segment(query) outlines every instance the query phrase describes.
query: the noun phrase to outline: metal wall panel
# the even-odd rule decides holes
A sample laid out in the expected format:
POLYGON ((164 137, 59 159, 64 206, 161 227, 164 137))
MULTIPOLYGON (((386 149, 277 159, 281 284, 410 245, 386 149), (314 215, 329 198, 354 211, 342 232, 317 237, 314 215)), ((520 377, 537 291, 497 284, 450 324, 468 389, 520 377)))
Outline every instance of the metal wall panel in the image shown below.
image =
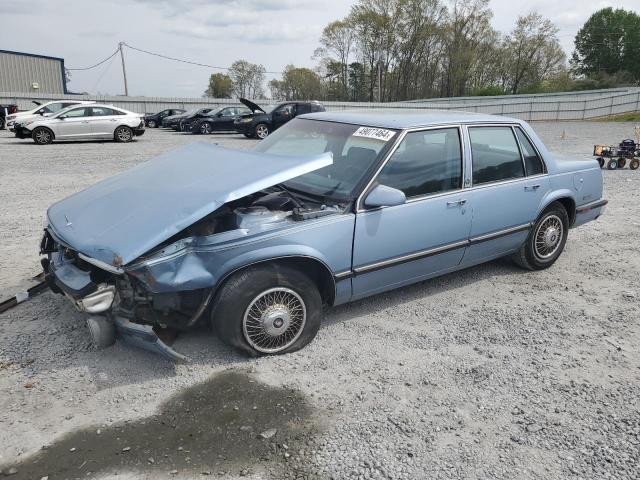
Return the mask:
MULTIPOLYGON (((459 99, 453 98, 448 102, 438 98, 438 103, 407 103, 323 102, 327 110, 390 109, 399 111, 416 110, 458 110, 494 114, 534 121, 542 120, 553 121, 590 119, 616 114, 638 111, 640 107, 640 89, 636 88, 603 90, 595 92, 555 94, 530 96, 511 96, 492 97, 490 101, 475 99, 459 99)), ((42 102, 63 99, 91 100, 116 106, 140 113, 148 113, 157 112, 167 108, 180 108, 189 109, 208 106, 240 105, 236 99, 143 97, 46 94, 42 93, 12 93, 0 93, 0 103, 16 103, 19 109, 28 109, 33 107, 32 99, 42 102)), ((265 105, 277 102, 273 100, 256 100, 256 103, 265 105)))
POLYGON ((4 91, 30 93, 61 94, 65 93, 63 74, 63 61, 58 59, 6 52, 0 51, 0 91, 4 91), (37 89, 33 88, 34 83, 39 84, 37 89))

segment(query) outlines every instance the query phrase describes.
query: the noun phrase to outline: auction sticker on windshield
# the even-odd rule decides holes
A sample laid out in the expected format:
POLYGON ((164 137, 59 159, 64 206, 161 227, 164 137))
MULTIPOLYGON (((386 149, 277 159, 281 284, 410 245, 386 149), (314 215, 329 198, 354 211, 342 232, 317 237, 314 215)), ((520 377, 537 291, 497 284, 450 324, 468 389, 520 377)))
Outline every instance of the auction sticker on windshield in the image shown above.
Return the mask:
POLYGON ((386 142, 390 140, 395 135, 395 131, 380 128, 366 127, 359 127, 353 134, 353 136, 362 137, 380 140, 386 142))

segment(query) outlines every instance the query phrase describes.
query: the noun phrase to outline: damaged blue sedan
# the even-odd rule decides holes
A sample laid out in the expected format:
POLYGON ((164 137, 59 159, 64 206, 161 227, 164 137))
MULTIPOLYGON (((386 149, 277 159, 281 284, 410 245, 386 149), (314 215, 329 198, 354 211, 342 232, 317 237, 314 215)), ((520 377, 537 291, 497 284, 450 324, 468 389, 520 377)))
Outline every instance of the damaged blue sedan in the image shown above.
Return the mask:
POLYGON ((596 161, 563 158, 548 151, 527 123, 510 118, 454 112, 386 113, 320 112, 296 118, 248 151, 237 151, 200 143, 188 145, 141 164, 52 205, 41 246, 42 263, 50 289, 71 299, 79 310, 90 314, 89 328, 98 344, 109 345, 116 335, 175 359, 185 358, 158 337, 161 328, 184 330, 204 321, 210 323, 221 340, 251 355, 288 353, 302 348, 312 340, 320 327, 323 305, 338 305, 508 255, 528 271, 549 268, 562 253, 570 229, 598 218, 607 202, 602 197, 602 173, 596 161))

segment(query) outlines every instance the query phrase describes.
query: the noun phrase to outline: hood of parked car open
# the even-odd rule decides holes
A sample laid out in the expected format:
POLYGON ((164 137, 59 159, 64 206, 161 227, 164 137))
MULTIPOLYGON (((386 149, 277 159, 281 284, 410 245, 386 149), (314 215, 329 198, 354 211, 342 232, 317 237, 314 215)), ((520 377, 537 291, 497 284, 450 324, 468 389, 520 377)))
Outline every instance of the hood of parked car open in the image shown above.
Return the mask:
POLYGON ((162 155, 105 180, 52 205, 47 211, 49 226, 56 237, 69 246, 87 256, 114 266, 126 265, 162 242, 170 238, 227 203, 304 174, 332 164, 332 155, 328 153, 312 156, 281 156, 248 151, 232 150, 205 143, 193 143, 162 155))
POLYGON ((241 98, 240 97, 239 101, 249 108, 253 114, 254 113, 259 112, 266 113, 263 108, 247 99, 241 98))

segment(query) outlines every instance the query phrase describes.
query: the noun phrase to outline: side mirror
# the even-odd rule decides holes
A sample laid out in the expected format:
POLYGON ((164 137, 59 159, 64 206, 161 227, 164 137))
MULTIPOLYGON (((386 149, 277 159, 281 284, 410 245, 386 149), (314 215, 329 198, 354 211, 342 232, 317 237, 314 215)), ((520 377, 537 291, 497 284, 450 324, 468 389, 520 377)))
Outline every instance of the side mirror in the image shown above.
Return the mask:
POLYGON ((41 109, 42 110, 38 110, 37 113, 42 116, 44 116, 45 111, 41 109))
POLYGON ((383 185, 377 185, 374 189, 369 192, 364 202, 365 207, 370 208, 397 206, 406 203, 406 196, 401 190, 383 185))
POLYGON ((56 117, 60 120, 64 120, 66 118, 64 116, 63 116, 56 117))

